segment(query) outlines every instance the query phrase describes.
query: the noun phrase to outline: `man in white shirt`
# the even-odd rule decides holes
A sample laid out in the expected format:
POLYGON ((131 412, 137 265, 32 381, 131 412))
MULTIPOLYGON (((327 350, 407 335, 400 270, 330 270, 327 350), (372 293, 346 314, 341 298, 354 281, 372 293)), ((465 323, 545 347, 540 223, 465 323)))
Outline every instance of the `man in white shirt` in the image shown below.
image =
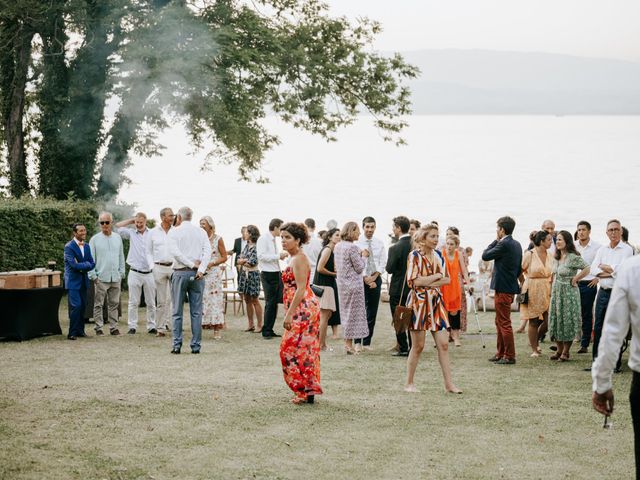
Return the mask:
POLYGON ((261 332, 264 339, 269 339, 280 336, 273 331, 273 327, 277 316, 278 303, 282 303, 283 288, 279 261, 284 259, 289 255, 285 252, 278 253, 277 242, 280 232, 280 227, 284 222, 280 219, 276 218, 271 220, 269 227, 269 232, 259 237, 256 247, 258 258, 258 263, 265 300, 263 328, 261 332))
POLYGON ((157 336, 164 337, 166 333, 170 328, 171 308, 171 295, 170 282, 173 271, 172 267, 173 261, 170 251, 168 239, 168 235, 173 223, 175 216, 171 208, 166 207, 160 211, 160 217, 161 223, 152 229, 147 237, 147 252, 152 269, 156 290, 156 316, 157 336))
MULTIPOLYGON (((379 239, 373 236, 376 229, 376 222, 373 217, 367 216, 362 220, 363 233, 360 237, 357 243, 358 247, 363 250, 368 250, 369 254, 363 274, 366 313, 369 332, 368 336, 361 340, 365 349, 370 350, 371 341, 374 331, 381 292, 382 281, 381 277, 387 262, 387 251, 383 242, 379 239)), ((359 338, 355 343, 360 343, 359 338)))
MULTIPOLYGON (((587 353, 591 338, 593 326, 593 307, 597 292, 598 278, 590 273, 578 283, 580 293, 581 305, 582 328, 581 347, 577 353, 587 353)), ((577 250, 587 264, 591 265, 601 245, 590 238, 591 229, 591 225, 588 221, 582 220, 577 225, 577 241, 575 245, 577 250)))
POLYGON ((116 223, 116 230, 122 238, 129 240, 129 250, 126 262, 129 266, 129 272, 127 280, 129 292, 128 309, 128 334, 135 334, 138 322, 138 311, 143 291, 147 310, 147 330, 149 334, 157 334, 155 320, 156 306, 155 302, 156 292, 155 283, 152 272, 153 264, 149 259, 147 248, 149 230, 146 225, 147 219, 146 214, 139 212, 132 218, 116 223), (134 223, 135 228, 125 228, 134 223))
POLYGON ((315 220, 311 218, 307 218, 304 222, 307 227, 309 234, 309 240, 302 248, 309 261, 311 270, 310 273, 310 282, 313 282, 315 275, 315 271, 319 255, 323 247, 321 239, 315 234, 315 220))
POLYGON ((170 230, 168 236, 170 252, 173 258, 173 274, 171 280, 171 289, 173 308, 172 316, 173 322, 173 348, 171 353, 180 354, 183 338, 183 308, 185 296, 188 292, 192 337, 190 345, 192 354, 200 354, 202 329, 202 303, 205 284, 203 277, 211 255, 211 246, 205 230, 192 224, 193 211, 188 207, 183 207, 178 210, 176 221, 176 226, 170 230))
POLYGON ((599 349, 599 354, 592 368, 593 389, 592 400, 594 408, 599 412, 608 416, 613 412, 614 402, 614 397, 612 389, 612 374, 617 361, 621 346, 631 327, 632 333, 630 353, 628 365, 633 372, 629 402, 630 403, 634 432, 636 478, 640 478, 640 287, 640 256, 625 261, 616 268, 616 280, 610 299, 599 349))
POLYGON ((612 219, 607 224, 607 235, 610 241, 609 245, 603 245, 597 252, 591 267, 590 273, 599 279, 600 288, 596 298, 594 332, 594 339, 592 351, 594 361, 598 355, 598 348, 608 304, 611 296, 611 292, 616 280, 618 268, 625 260, 633 255, 633 249, 627 244, 621 241, 622 230, 620 220, 612 219))

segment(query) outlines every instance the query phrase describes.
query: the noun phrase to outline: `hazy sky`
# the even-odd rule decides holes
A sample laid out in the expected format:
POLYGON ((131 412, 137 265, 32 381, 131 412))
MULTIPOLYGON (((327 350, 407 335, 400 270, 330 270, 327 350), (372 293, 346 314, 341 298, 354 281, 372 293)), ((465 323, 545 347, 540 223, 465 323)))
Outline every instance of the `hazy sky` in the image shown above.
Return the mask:
POLYGON ((383 23, 384 31, 380 36, 376 46, 382 50, 412 50, 428 48, 448 48, 546 52, 627 60, 640 61, 640 1, 635 0, 436 0, 325 0, 330 6, 333 13, 350 17, 365 16, 383 23))

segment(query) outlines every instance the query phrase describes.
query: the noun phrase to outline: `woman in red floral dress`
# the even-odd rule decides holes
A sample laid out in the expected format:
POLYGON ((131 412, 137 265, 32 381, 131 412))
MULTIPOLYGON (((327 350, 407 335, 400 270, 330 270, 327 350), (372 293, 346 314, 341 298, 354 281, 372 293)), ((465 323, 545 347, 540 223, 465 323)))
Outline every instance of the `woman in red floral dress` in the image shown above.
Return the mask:
POLYGON ((282 246, 289 254, 291 259, 289 265, 282 274, 284 288, 283 301, 285 307, 284 332, 280 348, 280 355, 285 381, 296 395, 291 401, 296 404, 313 403, 315 395, 323 394, 320 384, 320 357, 319 330, 320 308, 318 299, 309 286, 310 265, 301 247, 308 241, 308 233, 304 224, 288 223, 281 227, 282 246))

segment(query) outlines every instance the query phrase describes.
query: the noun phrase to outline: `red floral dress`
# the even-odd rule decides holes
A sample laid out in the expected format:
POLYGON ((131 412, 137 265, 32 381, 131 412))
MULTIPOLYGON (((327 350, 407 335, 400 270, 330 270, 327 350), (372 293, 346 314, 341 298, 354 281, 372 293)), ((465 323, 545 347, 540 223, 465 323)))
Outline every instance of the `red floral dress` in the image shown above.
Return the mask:
MULTIPOLYGON (((285 381, 298 397, 305 399, 309 395, 318 395, 323 393, 320 383, 320 357, 319 334, 319 322, 320 312, 319 301, 310 288, 308 278, 304 297, 293 315, 292 328, 284 331, 280 348, 280 355, 285 381)), ((288 267, 282 272, 282 279, 284 288, 283 299, 286 314, 291 304, 297 287, 292 268, 288 267)))

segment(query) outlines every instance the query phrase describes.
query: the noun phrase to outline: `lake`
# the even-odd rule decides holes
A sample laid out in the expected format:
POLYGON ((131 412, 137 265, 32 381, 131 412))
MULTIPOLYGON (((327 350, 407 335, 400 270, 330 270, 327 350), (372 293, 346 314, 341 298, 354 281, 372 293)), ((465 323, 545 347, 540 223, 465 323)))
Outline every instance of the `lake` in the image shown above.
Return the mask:
POLYGON ((120 200, 138 204, 138 208, 157 220, 160 208, 187 205, 194 209, 194 216, 211 215, 227 246, 231 247, 242 225, 253 223, 264 233, 271 218, 278 217, 286 221, 300 221, 313 216, 321 230, 329 218, 338 219, 339 225, 371 214, 378 222, 377 236, 387 239, 393 216, 404 215, 424 221, 437 220, 442 228, 453 224, 461 230, 462 245, 474 247, 473 264, 477 264, 480 252, 495 237, 495 220, 501 216, 512 215, 517 223, 514 237, 525 245, 530 231, 539 227, 545 218, 554 219, 558 229, 574 231, 577 221, 585 219, 593 224, 593 238, 604 243, 606 220, 618 217, 630 231, 631 243, 640 244, 640 116, 411 116, 404 137, 409 145, 400 147, 384 142, 369 118, 363 117, 354 125, 340 132, 338 142, 330 143, 269 118, 265 122, 266 127, 281 137, 282 144, 266 154, 263 173, 271 179, 270 185, 239 182, 234 166, 214 165, 211 171, 201 172, 204 153, 193 153, 181 129, 177 127, 160 136, 167 148, 161 158, 136 158, 127 172, 133 183, 121 189, 120 200))

